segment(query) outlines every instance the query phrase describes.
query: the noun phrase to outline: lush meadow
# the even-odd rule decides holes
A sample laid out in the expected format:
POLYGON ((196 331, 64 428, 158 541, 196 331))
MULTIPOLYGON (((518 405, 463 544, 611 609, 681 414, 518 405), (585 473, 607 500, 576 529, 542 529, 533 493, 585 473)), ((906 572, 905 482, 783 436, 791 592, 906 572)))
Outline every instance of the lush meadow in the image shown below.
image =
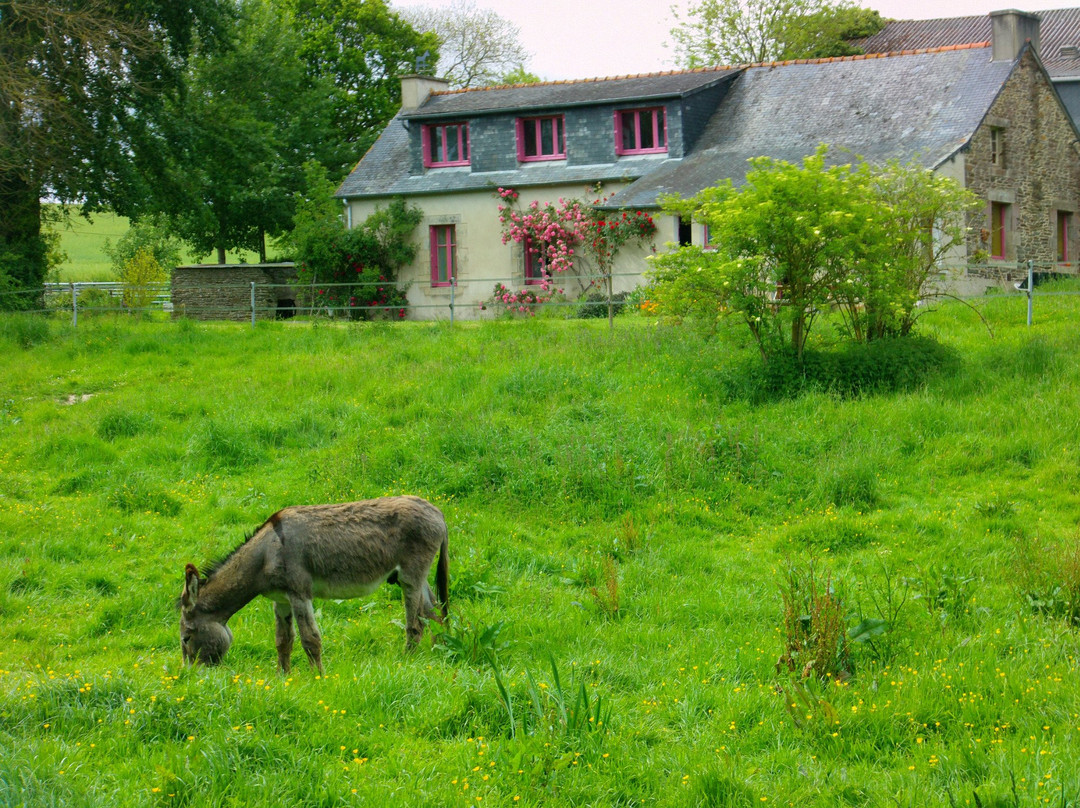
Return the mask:
POLYGON ((239 805, 1060 806, 1080 803, 1080 699, 1078 664, 1080 469, 1080 301, 1062 296, 1040 301, 1037 327, 1028 330, 1019 299, 984 301, 979 315, 957 304, 925 317, 921 329, 956 351, 956 366, 906 390, 850 397, 819 391, 779 400, 753 399, 742 374, 751 353, 738 332, 712 337, 634 317, 607 323, 545 320, 475 324, 199 324, 88 317, 75 332, 63 321, 0 321, 0 805, 58 806, 239 805), (415 493, 441 506, 450 524, 452 621, 437 645, 405 655, 399 591, 387 585, 365 600, 318 603, 327 677, 319 679, 296 652, 289 677, 276 674, 272 608, 258 600, 232 618, 235 643, 219 669, 181 667, 176 606, 185 565, 220 558, 279 506, 415 493), (843 629, 856 628, 830 677, 805 679, 778 662, 823 603, 840 604, 843 629), (818 598, 801 610, 812 577, 818 598))

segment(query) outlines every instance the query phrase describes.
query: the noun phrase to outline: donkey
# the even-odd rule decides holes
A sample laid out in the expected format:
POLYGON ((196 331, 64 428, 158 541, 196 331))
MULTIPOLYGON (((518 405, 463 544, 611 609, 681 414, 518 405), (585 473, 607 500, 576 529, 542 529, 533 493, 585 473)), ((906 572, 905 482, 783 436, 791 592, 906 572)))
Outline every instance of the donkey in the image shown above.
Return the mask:
POLYGON ((406 614, 407 649, 414 648, 422 636, 424 619, 432 618, 441 623, 448 613, 448 537, 444 516, 438 508, 417 496, 398 496, 341 504, 288 507, 272 515, 254 534, 201 577, 193 564, 186 565, 184 587, 180 600, 180 636, 185 663, 219 664, 234 639, 227 623, 231 616, 260 594, 274 603, 278 662, 283 673, 290 671, 294 617, 303 648, 312 666, 322 674, 321 636, 315 620, 312 598, 348 599, 372 593, 383 581, 401 586, 406 614), (435 604, 427 578, 437 552, 436 580, 442 617, 434 611, 435 604))

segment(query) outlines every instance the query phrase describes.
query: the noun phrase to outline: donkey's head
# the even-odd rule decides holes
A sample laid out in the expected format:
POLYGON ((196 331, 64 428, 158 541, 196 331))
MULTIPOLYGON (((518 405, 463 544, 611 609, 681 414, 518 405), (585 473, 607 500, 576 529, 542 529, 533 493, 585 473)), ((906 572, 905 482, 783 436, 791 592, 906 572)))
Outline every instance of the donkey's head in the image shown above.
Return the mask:
POLYGON ((182 650, 185 663, 192 664, 199 662, 211 665, 218 665, 233 641, 232 632, 225 624, 198 610, 199 575, 194 565, 188 564, 185 571, 185 584, 180 603, 181 608, 180 633, 182 650))

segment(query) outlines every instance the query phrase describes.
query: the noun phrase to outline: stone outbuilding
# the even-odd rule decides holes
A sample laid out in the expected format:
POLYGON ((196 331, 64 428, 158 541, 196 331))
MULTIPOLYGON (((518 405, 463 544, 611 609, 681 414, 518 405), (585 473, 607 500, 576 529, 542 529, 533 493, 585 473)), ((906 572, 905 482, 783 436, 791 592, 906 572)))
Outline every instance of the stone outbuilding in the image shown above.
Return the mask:
POLYGON ((253 298, 256 319, 270 319, 291 317, 295 313, 297 295, 294 289, 295 267, 291 261, 273 264, 209 264, 178 266, 173 271, 171 281, 171 300, 173 308, 172 318, 187 318, 199 320, 225 320, 248 321, 252 318, 253 298))

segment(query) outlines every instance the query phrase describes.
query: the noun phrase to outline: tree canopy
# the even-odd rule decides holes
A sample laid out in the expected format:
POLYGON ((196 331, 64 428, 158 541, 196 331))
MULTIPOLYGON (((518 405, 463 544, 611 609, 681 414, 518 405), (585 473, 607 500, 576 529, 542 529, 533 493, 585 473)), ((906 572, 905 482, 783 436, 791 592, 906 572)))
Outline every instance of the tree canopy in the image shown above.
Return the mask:
POLYGON ((329 79, 333 85, 332 101, 334 130, 344 143, 350 145, 350 163, 365 153, 400 107, 400 76, 417 72, 417 63, 426 58, 433 64, 439 53, 438 37, 432 32, 419 32, 382 0, 281 0, 278 4, 290 13, 301 37, 299 54, 311 75, 329 79))
POLYGON ((47 245, 41 230, 41 198, 46 194, 63 201, 81 201, 88 210, 107 205, 124 215, 133 210, 162 171, 164 145, 160 123, 167 98, 177 90, 184 63, 196 43, 210 50, 233 8, 227 0, 0 0, 0 212, 0 284, 27 289, 40 284, 48 268, 47 245))
POLYGON ((676 15, 678 22, 671 32, 675 44, 678 63, 687 68, 728 64, 741 64, 800 58, 816 58, 858 54, 859 50, 850 44, 850 40, 870 35, 881 29, 885 23, 878 12, 860 7, 844 0, 701 0, 689 7, 685 20, 676 15))
POLYGON ((479 8, 473 0, 456 0, 446 7, 417 7, 404 10, 402 14, 417 30, 434 32, 438 38, 439 47, 438 74, 450 81, 451 88, 464 88, 506 83, 530 83, 535 79, 524 67, 529 55, 520 43, 520 28, 491 9, 479 8))

